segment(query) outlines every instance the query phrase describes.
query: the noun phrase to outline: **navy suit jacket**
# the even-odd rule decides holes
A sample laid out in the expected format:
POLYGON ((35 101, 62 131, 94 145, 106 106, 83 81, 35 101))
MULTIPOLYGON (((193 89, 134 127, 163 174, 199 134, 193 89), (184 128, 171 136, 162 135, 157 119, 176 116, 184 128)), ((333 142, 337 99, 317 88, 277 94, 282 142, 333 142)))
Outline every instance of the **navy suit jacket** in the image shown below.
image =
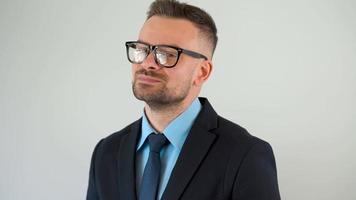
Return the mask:
MULTIPOLYGON (((166 200, 270 200, 279 200, 280 198, 277 180, 276 164, 271 146, 266 142, 251 135, 242 127, 219 116, 205 98, 199 98, 202 108, 194 123, 177 160, 161 199, 166 200)), ((91 161, 87 194, 87 200, 136 200, 135 163, 136 146, 141 130, 141 118, 121 130, 101 140, 95 147, 91 161)))

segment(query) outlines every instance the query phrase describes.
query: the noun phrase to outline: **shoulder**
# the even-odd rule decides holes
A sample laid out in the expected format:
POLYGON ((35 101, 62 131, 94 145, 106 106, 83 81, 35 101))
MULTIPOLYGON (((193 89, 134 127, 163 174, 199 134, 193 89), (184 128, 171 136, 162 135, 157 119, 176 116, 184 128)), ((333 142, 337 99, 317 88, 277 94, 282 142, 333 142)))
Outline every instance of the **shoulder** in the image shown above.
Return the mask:
POLYGON ((249 133, 246 129, 239 125, 220 116, 219 115, 217 119, 218 123, 217 128, 211 131, 217 136, 217 142, 226 153, 231 156, 231 162, 235 162, 240 163, 247 157, 251 156, 255 156, 259 157, 260 155, 267 154, 269 158, 273 153, 272 148, 270 144, 264 140, 257 137, 249 133))
POLYGON ((259 197, 266 197, 266 199, 280 199, 278 187, 277 173, 277 169, 274 154, 271 145, 264 140, 252 135, 244 128, 232 122, 221 117, 218 117, 219 126, 216 130, 218 137, 224 145, 229 156, 226 173, 226 181, 233 184, 228 185, 233 189, 233 199, 249 199, 254 196, 259 195, 259 197))
MULTIPOLYGON (((218 116, 218 127, 213 131, 217 135, 218 143, 224 148, 224 152, 228 155, 228 160, 226 176, 226 181, 233 184, 229 185, 234 188, 233 196, 239 197, 247 197, 258 191, 263 195, 267 197, 274 196, 267 199, 279 199, 276 165, 272 148, 270 144, 264 140, 250 134, 245 128, 222 117, 218 116), (250 190, 243 189, 247 185, 251 185, 250 190)), ((249 198, 241 198, 245 200, 249 198)))
POLYGON ((212 130, 218 137, 223 139, 227 141, 232 144, 235 144, 234 146, 238 146, 237 144, 248 147, 248 146, 252 146, 258 143, 267 143, 267 142, 251 134, 243 127, 229 120, 224 118, 225 117, 218 116, 217 118, 218 124, 216 129, 212 130))

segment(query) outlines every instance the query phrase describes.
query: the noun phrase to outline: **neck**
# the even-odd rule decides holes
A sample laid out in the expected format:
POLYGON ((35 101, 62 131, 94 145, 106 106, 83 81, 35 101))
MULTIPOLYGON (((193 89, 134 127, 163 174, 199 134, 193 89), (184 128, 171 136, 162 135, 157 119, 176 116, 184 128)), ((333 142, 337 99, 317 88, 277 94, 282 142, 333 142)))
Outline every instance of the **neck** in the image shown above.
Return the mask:
POLYGON ((194 97, 193 99, 187 100, 177 103, 173 105, 166 105, 158 107, 156 106, 151 106, 147 104, 145 106, 145 113, 152 127, 159 132, 162 133, 163 131, 167 126, 173 120, 187 109, 195 99, 194 97))

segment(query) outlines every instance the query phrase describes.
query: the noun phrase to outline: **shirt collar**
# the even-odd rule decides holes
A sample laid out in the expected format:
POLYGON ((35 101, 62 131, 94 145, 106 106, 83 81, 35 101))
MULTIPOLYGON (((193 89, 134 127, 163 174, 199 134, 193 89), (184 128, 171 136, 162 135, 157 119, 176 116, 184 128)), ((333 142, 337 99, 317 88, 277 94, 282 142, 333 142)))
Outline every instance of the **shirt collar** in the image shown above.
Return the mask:
MULTIPOLYGON (((187 109, 173 120, 168 125, 163 132, 166 137, 173 146, 177 148, 181 149, 195 119, 199 113, 201 109, 201 105, 197 97, 187 109)), ((143 113, 141 131, 142 129, 140 140, 138 141, 137 150, 139 150, 144 143, 147 137, 153 132, 158 133, 150 124, 145 113, 143 113)))

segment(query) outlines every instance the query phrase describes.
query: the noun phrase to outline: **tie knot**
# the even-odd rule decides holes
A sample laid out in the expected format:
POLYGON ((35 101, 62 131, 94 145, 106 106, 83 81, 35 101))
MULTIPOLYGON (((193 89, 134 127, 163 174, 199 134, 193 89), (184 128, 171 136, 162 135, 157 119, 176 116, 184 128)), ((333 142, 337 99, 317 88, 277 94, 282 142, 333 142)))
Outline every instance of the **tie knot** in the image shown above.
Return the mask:
POLYGON ((159 153, 162 147, 166 144, 167 140, 165 136, 163 135, 165 134, 155 134, 153 133, 148 136, 148 139, 150 150, 151 151, 158 153, 159 153))

